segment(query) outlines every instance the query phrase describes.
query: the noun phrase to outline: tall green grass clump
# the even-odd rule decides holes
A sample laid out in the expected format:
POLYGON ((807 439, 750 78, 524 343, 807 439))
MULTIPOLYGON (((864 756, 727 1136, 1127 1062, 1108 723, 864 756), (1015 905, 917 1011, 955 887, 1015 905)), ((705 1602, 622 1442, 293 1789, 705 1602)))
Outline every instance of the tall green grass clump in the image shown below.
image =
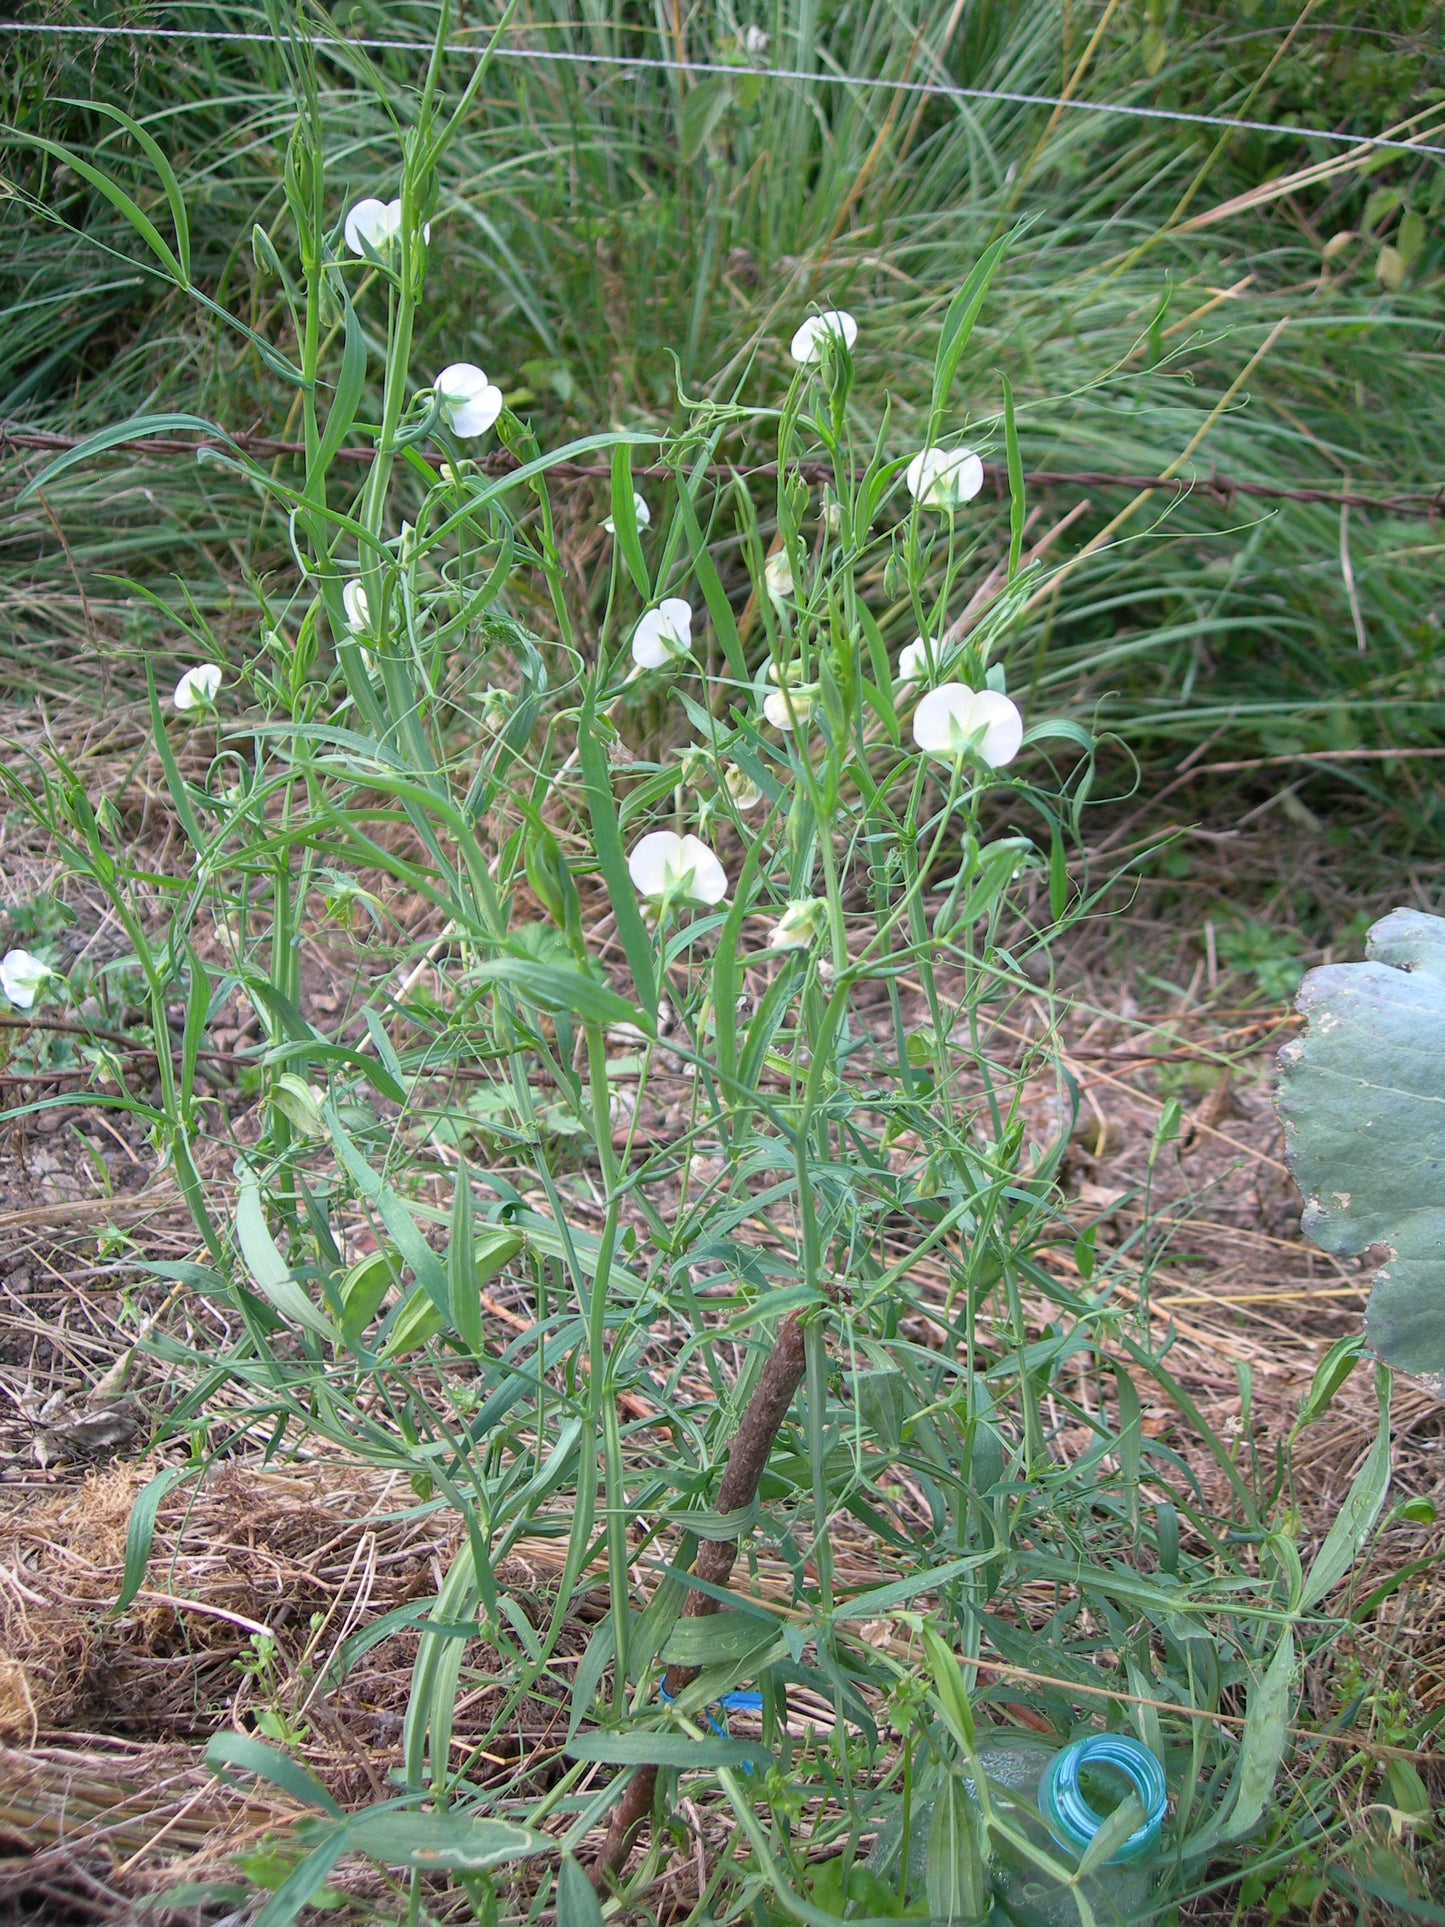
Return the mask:
MULTIPOLYGON (((890 414, 860 379, 875 349, 867 313, 795 298, 786 365, 758 349, 706 380, 707 325, 623 428, 596 402, 554 439, 489 352, 483 371, 451 287, 452 171, 497 68, 432 56, 414 90, 379 78, 372 113, 396 130, 340 133, 311 46, 276 19, 291 121, 277 193, 248 233, 265 307, 201 292, 204 323, 284 406, 299 459, 249 456, 231 418, 168 407, 107 424, 32 480, 29 501, 78 502, 116 433, 205 435, 202 490, 254 506, 244 621, 206 590, 127 590, 185 661, 175 685, 144 647, 151 737, 184 860, 158 877, 60 754, 7 772, 8 789, 114 912, 161 1048, 155 1098, 122 1086, 105 1099, 146 1116, 196 1221, 196 1259, 157 1268, 216 1322, 209 1349, 158 1332, 150 1348, 190 1386, 168 1426, 191 1443, 136 1506, 125 1597, 140 1587, 160 1497, 245 1442, 337 1453, 408 1481, 414 1503, 454 1522, 456 1549, 437 1597, 354 1633, 328 1678, 389 1633, 418 1639, 400 1760, 387 1801, 346 1813, 285 1747, 284 1725, 216 1740, 214 1764, 262 1774, 316 1809, 266 1927, 292 1919, 351 1851, 398 1870, 409 1921, 428 1917, 432 1877, 450 1871, 481 1917, 597 1919, 596 1891, 640 1904, 672 1848, 679 1789, 726 1818, 694 1919, 978 1918, 1005 1850, 1082 1926, 1121 1915, 1100 1872, 1135 1820, 1124 1802, 1082 1858, 1022 1825, 986 1768, 998 1734, 1132 1734, 1165 1776, 1169 1815, 1135 1915, 1313 1856, 1347 1870, 1368 1759, 1294 1736, 1299 1669, 1340 1634, 1329 1604, 1371 1534, 1390 1477, 1385 1376, 1378 1442, 1326 1542, 1305 1557, 1292 1529, 1288 1460, 1217 1438, 1152 1344, 1116 1264, 1060 1222, 1054 1189, 1072 1098, 1049 1053, 1048 950, 1088 902, 1074 862, 1100 745, 1038 669, 1034 617, 1050 564, 1030 559, 1021 409, 972 407, 959 381, 1017 277, 1048 271, 1037 225, 1009 221, 916 302, 942 311, 923 362, 885 334, 905 397, 890 414), (406 964, 327 1030, 305 1014, 304 945, 328 927, 395 920, 407 905, 406 964), (237 1130, 197 1079, 210 1027, 238 999, 258 1018, 257 1113, 237 1130), (510 1552, 541 1539, 557 1546, 557 1581, 529 1613, 501 1576, 510 1552), (1143 1423, 1141 1393, 1168 1406, 1215 1466, 1214 1497, 1143 1423), (979 509, 987 443, 1009 475, 998 553, 979 509), (871 1848, 931 1813, 921 1879, 871 1848), (566 1739, 542 1761, 499 1745, 543 1718, 566 1739), (578 535, 577 486, 598 491, 597 527, 578 535), (564 1650, 591 1605, 586 1650, 564 1650)), ((164 143, 110 108, 149 170, 143 192, 57 140, 46 160, 79 170, 184 298, 194 294, 193 210, 164 143)))
MULTIPOLYGON (((1181 476, 1198 484, 1185 499, 1096 487, 1037 494, 1032 537, 1068 516, 1073 558, 1021 618, 1040 700, 1109 708, 1150 770, 1206 746, 1222 757, 1438 744, 1437 545, 1428 521, 1213 493, 1212 476, 1394 496, 1437 487, 1443 391, 1437 331, 1441 176, 1430 90, 1441 78, 1438 26, 1412 4, 1367 23, 1299 19, 1285 9, 1060 8, 1049 0, 895 9, 797 4, 752 17, 721 10, 680 25, 531 7, 510 17, 501 53, 439 166, 435 225, 447 266, 419 321, 418 351, 502 368, 512 400, 557 443, 609 422, 661 434, 684 426, 677 392, 725 403, 765 367, 810 301, 868 314, 853 390, 861 421, 889 425, 890 454, 921 441, 930 403, 924 368, 943 319, 942 295, 1020 217, 1031 238, 1009 261, 1007 296, 979 320, 960 377, 977 413, 1000 417, 1007 374, 1032 467, 1181 476), (1052 110, 1009 96, 1056 95, 1066 81, 1076 96, 1154 110, 1238 114, 1279 130, 1248 133, 1052 110), (1289 130, 1341 123, 1420 146, 1349 150, 1289 130), (964 84, 990 97, 958 98, 905 91, 915 83, 964 84), (614 63, 630 53, 673 64, 641 71, 614 63), (768 64, 824 78, 773 80, 768 64)), ((294 431, 293 390, 212 311, 185 305, 114 203, 37 141, 90 153, 162 213, 150 165, 133 135, 86 100, 124 103, 167 148, 193 216, 192 282, 266 336, 287 326, 285 291, 249 231, 286 228, 282 154, 293 94, 286 35, 264 9, 158 9, 120 41, 19 36, 7 67, 10 150, 0 417, 75 434, 133 412, 166 410, 294 431), (256 36, 250 41, 145 41, 148 24, 256 36)), ((69 638, 81 678, 104 657, 134 667, 148 616, 114 581, 139 578, 179 609, 178 574, 219 631, 240 636, 260 614, 254 582, 285 560, 278 521, 224 468, 192 475, 124 455, 55 480, 45 499, 67 530, 64 549, 36 498, 0 546, 18 618, 4 647, 18 686, 75 687, 52 667, 57 636, 69 638)), ((315 103, 339 182, 358 195, 394 175, 392 144, 420 56, 365 43, 430 40, 436 10, 358 3, 324 45, 315 103)), ((1433 797, 1400 768, 1343 760, 1310 777, 1305 795, 1317 811, 1360 797, 1408 840, 1439 837, 1433 797)), ((1009 543, 1003 492, 991 490, 978 522, 995 562, 1009 543)), ((439 71, 459 88, 469 57, 449 54, 439 71)), ((109 23, 104 11, 73 5, 64 21, 109 23)), ((773 535, 767 488, 754 505, 773 535)))

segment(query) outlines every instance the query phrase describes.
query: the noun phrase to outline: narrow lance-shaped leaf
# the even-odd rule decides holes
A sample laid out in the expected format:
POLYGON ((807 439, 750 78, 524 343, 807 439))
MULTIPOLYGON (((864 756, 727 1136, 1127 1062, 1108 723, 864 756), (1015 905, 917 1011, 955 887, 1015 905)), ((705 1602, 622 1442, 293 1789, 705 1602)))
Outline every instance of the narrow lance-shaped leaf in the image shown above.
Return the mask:
POLYGON ((1274 1786, 1285 1744, 1296 1664, 1296 1649, 1292 1630, 1286 1626, 1268 1668, 1250 1696, 1235 1783, 1236 1796, 1219 1838, 1222 1843, 1243 1838, 1259 1823, 1274 1786))
POLYGON ((68 471, 89 461, 92 457, 122 444, 185 432, 196 432, 234 447, 231 437, 213 423, 190 414, 180 412, 133 416, 94 433, 59 455, 15 497, 16 506, 21 506, 68 471))
POLYGON ((1376 1438, 1304 1579, 1301 1607, 1306 1610, 1327 1598, 1359 1558, 1378 1517, 1388 1491, 1391 1472, 1390 1414, 1390 1385, 1387 1367, 1379 1368, 1380 1414, 1376 1438))
POLYGON ((616 543, 637 590, 645 602, 651 602, 653 591, 641 545, 634 496, 630 445, 620 442, 611 452, 611 495, 610 512, 616 543))
POLYGON ((655 1029, 659 1006, 656 960, 627 867, 605 750, 595 731, 595 688, 590 690, 578 722, 578 745, 595 847, 638 999, 655 1029))
POLYGON ((936 353, 932 396, 929 441, 933 439, 952 386, 953 379, 994 275, 1014 237, 1012 232, 1002 236, 987 249, 953 299, 946 313, 936 353))
POLYGON ((249 1173, 242 1177, 235 1218, 236 1236, 248 1273, 259 1291, 291 1325, 298 1325, 329 1341, 339 1337, 330 1320, 318 1309, 292 1275, 267 1226, 257 1180, 249 1173))

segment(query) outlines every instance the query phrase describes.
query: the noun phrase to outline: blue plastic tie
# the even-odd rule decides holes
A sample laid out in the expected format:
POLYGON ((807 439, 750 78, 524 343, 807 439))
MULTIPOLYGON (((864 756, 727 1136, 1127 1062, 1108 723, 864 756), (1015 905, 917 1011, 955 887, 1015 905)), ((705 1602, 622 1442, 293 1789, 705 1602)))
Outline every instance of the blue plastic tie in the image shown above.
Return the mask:
POLYGON ((1059 1842, 1080 1853, 1087 1848, 1107 1821, 1087 1801, 1080 1785, 1080 1770, 1087 1766, 1110 1767, 1123 1774, 1135 1791, 1144 1810, 1144 1821, 1109 1857, 1105 1865, 1123 1864, 1145 1854, 1156 1840, 1168 1806, 1168 1792, 1163 1768, 1153 1752, 1133 1738, 1121 1735, 1094 1735, 1078 1740, 1061 1750, 1050 1763, 1040 1787, 1039 1808, 1059 1842))
MULTIPOLYGON (((704 1710, 704 1716, 710 1730, 718 1737, 730 1737, 725 1723, 718 1719, 714 1709, 721 1711, 761 1711, 763 1706, 763 1694, 754 1690, 735 1690, 722 1695, 704 1710)), ((659 1684, 659 1694, 665 1704, 673 1703, 675 1696, 668 1692, 664 1679, 659 1684)), ((756 1770, 751 1762, 743 1762, 741 1771, 752 1776, 756 1770)))

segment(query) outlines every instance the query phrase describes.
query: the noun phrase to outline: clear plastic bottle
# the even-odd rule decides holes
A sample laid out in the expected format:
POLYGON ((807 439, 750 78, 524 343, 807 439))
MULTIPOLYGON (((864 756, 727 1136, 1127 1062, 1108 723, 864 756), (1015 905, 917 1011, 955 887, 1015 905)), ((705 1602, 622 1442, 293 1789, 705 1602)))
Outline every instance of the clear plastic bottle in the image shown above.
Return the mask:
MULTIPOLYGON (((992 1898, 988 1927, 1079 1927, 1083 1918, 1074 1893, 1082 1894, 1098 1927, 1132 1927, 1153 1918, 1163 1856, 1159 1839, 1168 1799, 1164 1770, 1152 1752, 1128 1735, 1093 1735, 1059 1748, 1042 1738, 1021 1732, 980 1731, 977 1748, 996 1816, 1062 1868, 1073 1869, 1117 1806, 1132 1792, 1144 1815, 1136 1828, 1075 1890, 1061 1883, 993 1829, 989 1832, 986 1871, 992 1898)), ((881 1833, 870 1861, 885 1878, 896 1877, 900 1856, 907 1854, 906 1887, 910 1900, 925 1896, 933 1813, 939 1797, 937 1785, 921 1788, 903 1842, 901 1816, 881 1833)), ((963 1774, 962 1783, 972 1801, 974 1782, 963 1774)))

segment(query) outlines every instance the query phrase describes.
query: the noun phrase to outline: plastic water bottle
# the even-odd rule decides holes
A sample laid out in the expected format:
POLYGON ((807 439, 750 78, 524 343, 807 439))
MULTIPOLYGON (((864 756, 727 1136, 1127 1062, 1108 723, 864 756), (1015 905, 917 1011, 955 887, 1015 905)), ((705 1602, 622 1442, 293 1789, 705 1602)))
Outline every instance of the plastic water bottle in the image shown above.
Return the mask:
MULTIPOLYGON (((1038 1866, 994 1828, 988 1832, 985 1866, 989 1903, 981 1918, 991 1927, 1079 1927, 1083 1917, 1074 1895, 1082 1895, 1099 1927, 1124 1927, 1151 1920, 1158 1907, 1152 1901, 1162 1868, 1160 1837, 1168 1800, 1164 1771, 1154 1753, 1130 1736, 1092 1735, 1060 1748, 1037 1736, 996 1731, 979 1734, 977 1751, 996 1816, 1070 1874, 1115 1810, 1132 1794, 1142 1812, 1138 1826, 1073 1889, 1038 1866)), ((908 1828, 906 1889, 911 1900, 927 1895, 930 1840, 941 1788, 921 1786, 908 1828)), ((875 1873, 895 1878, 904 1847, 901 1816, 879 1838, 869 1861, 875 1873)), ((957 1776, 977 1815, 975 1787, 967 1772, 957 1776)))

